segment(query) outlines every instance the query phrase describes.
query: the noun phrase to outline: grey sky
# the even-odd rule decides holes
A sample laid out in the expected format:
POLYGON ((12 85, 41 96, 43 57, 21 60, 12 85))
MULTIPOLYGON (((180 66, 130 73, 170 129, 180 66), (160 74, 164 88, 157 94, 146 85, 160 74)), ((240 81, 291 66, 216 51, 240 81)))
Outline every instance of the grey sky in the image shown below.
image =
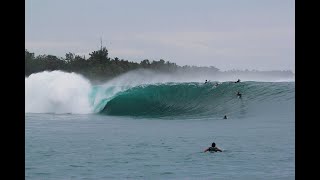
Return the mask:
POLYGON ((295 70, 295 23, 294 0, 178 0, 70 0, 27 0, 26 5, 26 49, 37 54, 50 54, 64 57, 66 53, 71 52, 82 55, 86 55, 100 47, 100 37, 104 38, 102 43, 108 48, 110 57, 116 57, 139 62, 144 59, 155 60, 163 59, 182 65, 214 66, 222 70, 238 69, 277 70, 295 70))

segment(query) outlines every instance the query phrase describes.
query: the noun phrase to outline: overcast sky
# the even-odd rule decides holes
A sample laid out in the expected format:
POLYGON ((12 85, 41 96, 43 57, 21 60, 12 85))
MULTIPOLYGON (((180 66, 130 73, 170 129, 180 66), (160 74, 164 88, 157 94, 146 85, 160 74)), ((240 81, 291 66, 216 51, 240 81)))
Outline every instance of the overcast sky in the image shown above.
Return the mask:
POLYGON ((163 59, 182 65, 214 66, 222 70, 238 69, 277 70, 294 70, 295 66, 295 9, 294 0, 26 0, 26 26, 25 30, 26 36, 25 43, 26 49, 37 54, 50 54, 65 58, 66 53, 71 52, 88 57, 88 53, 98 49, 100 45, 100 37, 102 37, 103 43, 109 51, 109 56, 139 62, 144 59, 155 60, 163 59))

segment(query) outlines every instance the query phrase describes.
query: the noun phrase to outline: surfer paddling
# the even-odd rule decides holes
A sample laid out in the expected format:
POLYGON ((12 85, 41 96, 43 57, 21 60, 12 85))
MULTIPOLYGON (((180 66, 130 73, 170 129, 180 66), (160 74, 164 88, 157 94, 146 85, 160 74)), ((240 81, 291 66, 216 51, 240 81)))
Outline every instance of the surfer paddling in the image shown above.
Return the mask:
POLYGON ((205 152, 209 151, 210 152, 222 152, 222 150, 215 146, 217 145, 213 142, 211 147, 209 147, 205 150, 203 151, 205 152))

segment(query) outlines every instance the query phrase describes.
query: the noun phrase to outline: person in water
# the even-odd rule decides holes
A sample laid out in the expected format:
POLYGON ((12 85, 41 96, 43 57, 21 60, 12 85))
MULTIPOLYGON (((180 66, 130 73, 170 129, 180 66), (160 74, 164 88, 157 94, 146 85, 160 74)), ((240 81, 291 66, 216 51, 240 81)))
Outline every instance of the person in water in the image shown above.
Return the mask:
POLYGON ((223 119, 227 119, 227 118, 226 114, 223 118, 223 119))
POLYGON ((209 81, 205 80, 205 84, 209 81))
POLYGON ((240 79, 239 79, 234 83, 239 83, 240 81, 240 79))
POLYGON ((236 95, 240 98, 242 98, 242 94, 238 91, 236 95))
POLYGON ((222 150, 215 146, 217 145, 213 142, 211 147, 209 147, 205 150, 203 151, 205 152, 209 151, 210 152, 222 152, 222 150))

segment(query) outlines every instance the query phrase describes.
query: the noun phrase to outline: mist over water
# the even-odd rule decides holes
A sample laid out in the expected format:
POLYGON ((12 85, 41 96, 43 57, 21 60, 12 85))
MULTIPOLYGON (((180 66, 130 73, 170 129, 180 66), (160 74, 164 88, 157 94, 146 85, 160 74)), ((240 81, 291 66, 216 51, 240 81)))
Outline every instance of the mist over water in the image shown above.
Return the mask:
POLYGON ((278 71, 273 74, 272 72, 265 73, 267 72, 221 72, 217 73, 199 72, 197 71, 192 73, 188 72, 179 71, 175 73, 169 74, 161 73, 143 69, 138 70, 134 70, 119 76, 108 82, 113 84, 124 85, 128 84, 133 85, 157 83, 174 82, 204 82, 205 80, 222 82, 231 81, 235 81, 239 79, 242 81, 270 82, 294 82, 295 79, 294 74, 288 74, 284 73, 280 75, 278 71))

